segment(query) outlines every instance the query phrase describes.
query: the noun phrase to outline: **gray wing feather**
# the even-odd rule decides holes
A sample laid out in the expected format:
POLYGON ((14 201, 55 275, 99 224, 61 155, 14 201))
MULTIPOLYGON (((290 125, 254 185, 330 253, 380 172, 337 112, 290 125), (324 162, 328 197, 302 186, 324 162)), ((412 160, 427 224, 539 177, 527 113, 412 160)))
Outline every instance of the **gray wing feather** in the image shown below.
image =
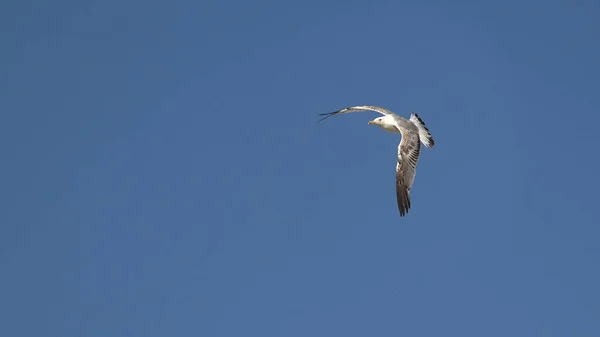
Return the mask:
POLYGON ((407 213, 411 206, 410 199, 410 191, 413 184, 416 173, 416 168, 420 153, 420 142, 418 133, 412 132, 404 132, 402 135, 402 139, 398 147, 398 158, 396 168, 396 189, 398 208, 401 216, 403 216, 407 213))
POLYGON ((391 115, 398 116, 389 110, 381 107, 375 106, 354 106, 328 113, 322 113, 318 115, 325 116, 318 121, 319 122, 334 115, 350 113, 354 112, 371 111, 377 112, 383 115, 391 115))

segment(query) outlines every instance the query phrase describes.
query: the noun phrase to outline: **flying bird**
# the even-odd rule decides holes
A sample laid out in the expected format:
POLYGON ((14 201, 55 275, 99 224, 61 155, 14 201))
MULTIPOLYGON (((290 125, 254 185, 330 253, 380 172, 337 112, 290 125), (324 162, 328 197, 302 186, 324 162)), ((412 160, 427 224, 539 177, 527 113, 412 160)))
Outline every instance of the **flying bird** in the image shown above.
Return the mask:
POLYGON ((321 116, 326 116, 317 121, 319 122, 332 116, 355 112, 370 111, 378 112, 383 115, 368 122, 369 125, 375 125, 389 132, 401 134, 401 140, 398 146, 396 169, 396 193, 399 212, 401 217, 405 216, 411 206, 410 193, 415 177, 417 164, 420 154, 420 141, 428 148, 432 148, 435 144, 433 137, 423 121, 416 113, 412 112, 409 119, 403 118, 384 108, 376 106, 353 106, 332 112, 319 114, 321 116))

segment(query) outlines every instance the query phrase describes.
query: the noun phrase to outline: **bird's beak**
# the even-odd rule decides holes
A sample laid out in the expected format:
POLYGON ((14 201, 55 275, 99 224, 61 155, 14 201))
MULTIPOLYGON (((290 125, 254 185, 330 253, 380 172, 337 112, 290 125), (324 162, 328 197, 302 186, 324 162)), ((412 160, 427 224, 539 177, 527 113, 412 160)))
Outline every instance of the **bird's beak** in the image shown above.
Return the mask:
POLYGON ((374 121, 370 120, 372 121, 368 121, 369 126, 370 124, 374 124, 374 121))

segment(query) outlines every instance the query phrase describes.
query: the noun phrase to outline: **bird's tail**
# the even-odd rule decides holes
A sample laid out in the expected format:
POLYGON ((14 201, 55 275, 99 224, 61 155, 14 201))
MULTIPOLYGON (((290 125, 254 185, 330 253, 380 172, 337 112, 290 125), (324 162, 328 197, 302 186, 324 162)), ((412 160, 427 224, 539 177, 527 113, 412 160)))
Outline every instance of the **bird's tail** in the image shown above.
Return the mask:
POLYGON ((411 113, 410 121, 411 121, 418 127, 420 140, 426 147, 431 148, 435 145, 435 142, 429 130, 426 126, 424 122, 415 112, 411 113))

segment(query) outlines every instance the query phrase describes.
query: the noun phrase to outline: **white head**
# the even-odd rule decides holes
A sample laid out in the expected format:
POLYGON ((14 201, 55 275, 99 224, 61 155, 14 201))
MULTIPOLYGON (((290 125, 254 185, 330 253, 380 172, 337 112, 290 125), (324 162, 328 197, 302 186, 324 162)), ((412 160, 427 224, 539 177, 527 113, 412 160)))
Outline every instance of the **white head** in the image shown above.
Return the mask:
POLYGON ((393 116, 386 115, 386 116, 379 117, 372 120, 367 123, 370 125, 375 125, 380 127, 387 131, 393 132, 397 132, 397 129, 393 116))
POLYGON ((369 125, 373 125, 382 126, 387 123, 384 120, 386 116, 382 116, 382 117, 375 118, 375 119, 368 122, 369 125))

